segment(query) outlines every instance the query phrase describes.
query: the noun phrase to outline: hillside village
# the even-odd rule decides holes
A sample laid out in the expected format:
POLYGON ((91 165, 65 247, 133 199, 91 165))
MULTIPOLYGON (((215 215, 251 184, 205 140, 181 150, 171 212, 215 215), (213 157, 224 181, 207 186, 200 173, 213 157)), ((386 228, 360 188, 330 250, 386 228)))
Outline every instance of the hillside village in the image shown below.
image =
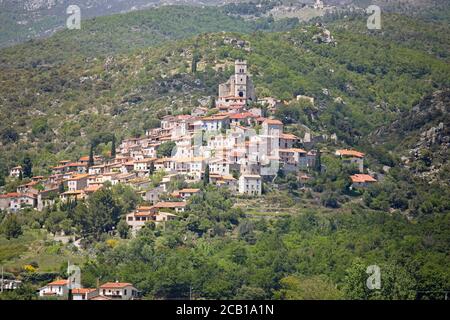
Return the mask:
MULTIPOLYGON (((86 199, 105 185, 127 184, 137 190, 142 197, 143 204, 127 214, 125 220, 133 235, 150 221, 157 224, 179 218, 179 214, 184 212, 190 197, 203 193, 198 183, 210 184, 228 189, 234 194, 249 197, 262 196, 264 183, 271 183, 280 172, 295 174, 300 181, 309 179, 311 170, 320 170, 320 151, 314 149, 306 150, 301 146, 308 145, 310 136, 302 138, 290 133, 286 133, 282 122, 270 116, 279 105, 279 101, 271 97, 257 100, 252 79, 248 73, 246 61, 236 60, 234 73, 227 82, 219 85, 215 108, 196 107, 191 114, 169 115, 162 117, 160 127, 148 130, 143 137, 124 139, 115 150, 115 155, 108 158, 93 155, 83 156, 74 162, 69 160, 60 161, 49 176, 33 176, 30 182, 18 186, 16 192, 0 195, 0 209, 15 212, 27 207, 40 211, 55 204, 58 197, 62 203, 86 199), (170 192, 168 186, 174 179, 181 179, 188 185, 193 184, 197 186, 184 188, 170 192), (150 177, 159 172, 163 177, 157 186, 152 185, 150 177), (252 106, 255 101, 264 106, 266 110, 252 106)), ((71 287, 69 280, 54 280, 38 290, 40 298, 67 298, 70 292, 72 300, 126 300, 139 298, 138 290, 130 283, 111 282, 92 288, 71 287)), ((333 153, 361 173, 350 176, 351 188, 363 188, 378 180, 364 173, 364 153, 355 150, 339 149, 333 153)), ((24 168, 17 166, 10 169, 10 178, 22 179, 24 168)), ((314 98, 300 95, 297 99, 305 99, 313 103, 314 98)))
MULTIPOLYGON (((126 221, 135 233, 148 221, 160 222, 177 218, 177 213, 184 211, 189 197, 202 191, 198 188, 187 188, 175 191, 169 195, 170 201, 160 201, 160 196, 168 193, 167 186, 173 178, 181 178, 188 184, 194 184, 205 180, 217 186, 229 188, 233 193, 253 197, 259 197, 263 191, 263 183, 271 183, 279 171, 296 174, 299 180, 309 179, 308 172, 317 168, 320 152, 314 149, 306 150, 301 147, 308 144, 310 137, 301 138, 284 131, 283 123, 269 115, 278 107, 278 100, 270 97, 257 100, 252 80, 247 71, 247 61, 236 60, 234 73, 226 83, 220 84, 214 110, 198 106, 191 114, 169 115, 163 117, 159 128, 148 129, 144 137, 124 139, 115 150, 116 154, 108 159, 93 155, 80 157, 77 161, 65 160, 53 168, 50 176, 34 176, 29 183, 18 186, 16 192, 0 195, 0 210, 17 211, 27 206, 40 211, 54 204, 58 196, 62 202, 85 199, 108 183, 115 185, 120 183, 130 185, 139 191, 145 204, 127 215, 126 221), (152 188, 150 178, 157 171, 164 175, 158 186, 152 188), (158 148, 170 146, 167 154, 158 154, 158 148), (250 104, 256 101, 266 107, 267 111, 250 104)), ((378 180, 364 173, 364 153, 353 150, 335 150, 335 155, 347 163, 356 167, 360 173, 350 176, 351 188, 363 188, 378 180)), ((12 178, 22 177, 22 166, 16 166, 9 171, 12 178)), ((312 97, 301 96, 297 99, 308 99, 313 101, 312 97)))

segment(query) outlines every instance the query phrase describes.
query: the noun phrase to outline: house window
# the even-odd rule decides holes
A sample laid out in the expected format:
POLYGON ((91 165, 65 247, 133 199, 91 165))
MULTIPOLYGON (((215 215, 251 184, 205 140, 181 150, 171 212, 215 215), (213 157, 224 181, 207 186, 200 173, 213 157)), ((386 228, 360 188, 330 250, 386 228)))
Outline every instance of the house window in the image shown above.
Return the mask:
POLYGON ((127 295, 127 289, 124 290, 124 295, 127 295))

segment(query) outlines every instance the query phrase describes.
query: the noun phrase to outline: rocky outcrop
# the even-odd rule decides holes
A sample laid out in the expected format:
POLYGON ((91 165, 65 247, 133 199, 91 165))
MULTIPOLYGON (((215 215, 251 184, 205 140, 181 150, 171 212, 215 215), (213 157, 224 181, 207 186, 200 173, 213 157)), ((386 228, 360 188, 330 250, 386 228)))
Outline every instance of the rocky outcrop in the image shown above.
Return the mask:
POLYGON ((391 143, 395 141, 397 145, 396 152, 400 154, 402 163, 416 174, 430 180, 438 180, 441 170, 448 166, 448 161, 450 141, 450 89, 437 91, 426 97, 418 104, 409 111, 400 115, 398 119, 390 125, 379 129, 372 136, 370 140, 383 143, 391 143))

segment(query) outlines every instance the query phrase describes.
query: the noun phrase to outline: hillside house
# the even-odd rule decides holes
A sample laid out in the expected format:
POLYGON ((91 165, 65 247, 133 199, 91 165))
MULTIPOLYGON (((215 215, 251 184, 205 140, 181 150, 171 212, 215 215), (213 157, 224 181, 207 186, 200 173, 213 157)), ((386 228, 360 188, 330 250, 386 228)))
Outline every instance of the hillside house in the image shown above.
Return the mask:
POLYGON ((358 169, 360 173, 364 173, 364 158, 365 154, 361 152, 354 150, 342 149, 340 150, 336 150, 335 154, 341 158, 344 164, 345 163, 351 165, 355 165, 358 169))
POLYGON ((351 183, 350 190, 357 189, 367 188, 370 185, 376 182, 377 182, 377 180, 371 176, 366 174, 357 174, 350 176, 351 183))
POLYGON ((262 180, 260 175, 256 175, 242 174, 239 178, 239 184, 238 191, 240 194, 253 195, 257 196, 261 195, 262 191, 262 180))
POLYGON ((132 300, 138 298, 138 291, 131 283, 109 282, 104 284, 99 287, 99 295, 105 297, 110 298, 114 300, 132 300))
POLYGON ((76 288, 72 290, 72 300, 90 300, 95 297, 99 295, 98 290, 94 288, 76 288))
POLYGON ((129 227, 131 227, 132 233, 134 235, 143 227, 149 222, 153 222, 158 225, 159 223, 176 219, 177 217, 175 214, 164 212, 159 211, 156 207, 152 206, 151 207, 145 206, 141 206, 134 211, 126 215, 126 222, 129 227))
POLYGON ((159 210, 163 209, 161 210, 167 209, 175 211, 177 213, 184 212, 186 207, 187 203, 183 201, 184 202, 159 202, 154 205, 154 208, 156 208, 159 210))
POLYGON ((185 200, 189 198, 194 195, 197 195, 201 193, 201 191, 200 189, 192 188, 186 188, 172 192, 172 196, 179 198, 181 198, 185 200))
POLYGON ((67 180, 68 186, 68 191, 71 191, 82 190, 87 187, 88 183, 88 179, 89 175, 87 174, 76 174, 67 180))
POLYGON ((70 200, 81 200, 85 198, 86 197, 86 193, 82 190, 75 190, 73 191, 67 191, 65 192, 60 194, 60 198, 62 202, 66 202, 70 200))
POLYGON ((61 279, 63 280, 56 280, 47 284, 46 286, 40 288, 39 291, 39 296, 42 297, 58 297, 67 296, 68 292, 68 280, 61 279))
POLYGON ((228 115, 219 114, 206 117, 201 118, 202 128, 204 130, 208 132, 214 132, 224 130, 229 128, 230 124, 230 119, 228 115))
POLYGON ((22 168, 21 166, 17 166, 12 168, 11 167, 9 174, 9 176, 15 178, 19 178, 22 172, 22 168))
POLYGON ((159 200, 159 196, 166 191, 163 190, 165 189, 161 187, 157 187, 147 191, 142 191, 141 193, 143 200, 149 202, 152 204, 157 203, 159 200))

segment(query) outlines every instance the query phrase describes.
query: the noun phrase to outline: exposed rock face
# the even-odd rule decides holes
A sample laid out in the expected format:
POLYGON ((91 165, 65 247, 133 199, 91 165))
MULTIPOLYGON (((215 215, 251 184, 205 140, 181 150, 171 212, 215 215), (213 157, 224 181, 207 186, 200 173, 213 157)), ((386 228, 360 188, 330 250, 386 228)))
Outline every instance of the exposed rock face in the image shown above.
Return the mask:
POLYGON ((398 152, 402 154, 401 161, 418 175, 431 180, 439 180, 439 174, 443 169, 448 167, 448 161, 450 141, 450 89, 437 91, 431 95, 426 97, 410 111, 400 115, 399 119, 394 122, 389 126, 379 129, 372 138, 378 141, 398 141, 398 152))

